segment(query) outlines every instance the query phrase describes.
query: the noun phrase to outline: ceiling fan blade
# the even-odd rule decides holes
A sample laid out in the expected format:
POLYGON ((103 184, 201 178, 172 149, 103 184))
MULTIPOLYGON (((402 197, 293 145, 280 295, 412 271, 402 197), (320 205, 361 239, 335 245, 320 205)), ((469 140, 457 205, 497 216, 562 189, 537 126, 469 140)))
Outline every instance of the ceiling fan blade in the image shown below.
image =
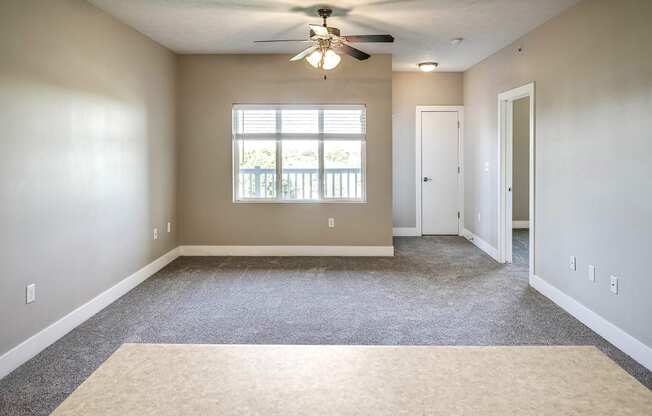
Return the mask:
POLYGON ((382 35, 359 35, 343 36, 347 42, 379 42, 390 43, 394 42, 394 36, 387 34, 382 35))
POLYGON ((257 40, 252 42, 257 43, 264 43, 283 42, 311 42, 311 40, 307 39, 282 39, 280 40, 257 40))
POLYGON ((355 8, 365 7, 376 6, 389 5, 397 3, 400 3, 411 2, 415 0, 379 0, 377 1, 373 1, 359 5, 355 8))
POLYGON ((315 36, 322 38, 330 38, 329 33, 326 27, 320 25, 310 24, 309 23, 309 27, 312 32, 314 32, 315 36))
POLYGON ((370 55, 362 51, 345 44, 342 43, 337 46, 337 50, 344 53, 349 55, 359 60, 364 60, 369 59, 370 55))
POLYGON ((267 0, 214 0, 210 1, 202 0, 185 0, 185 2, 190 4, 191 6, 199 8, 200 7, 204 8, 213 7, 224 9, 261 10, 275 12, 287 13, 295 5, 290 3, 278 1, 270 2, 267 0))
POLYGON ((290 61, 296 61, 300 60, 304 58, 319 48, 319 46, 318 45, 314 45, 304 50, 290 59, 290 61))

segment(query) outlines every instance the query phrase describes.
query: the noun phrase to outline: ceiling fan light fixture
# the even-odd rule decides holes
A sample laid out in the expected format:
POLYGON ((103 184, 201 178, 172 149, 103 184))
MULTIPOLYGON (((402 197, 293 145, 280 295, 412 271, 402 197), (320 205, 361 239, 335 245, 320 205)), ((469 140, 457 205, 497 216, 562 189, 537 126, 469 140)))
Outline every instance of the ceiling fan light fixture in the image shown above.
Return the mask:
POLYGON ((306 57, 306 59, 313 67, 318 68, 321 62, 322 57, 322 53, 320 50, 316 50, 306 57))
POLYGON ((333 69, 340 63, 341 59, 339 55, 335 53, 332 49, 328 49, 325 53, 323 57, 323 63, 322 68, 325 70, 329 70, 333 69))
POLYGON ((438 66, 438 62, 424 62, 418 64, 419 69, 423 72, 431 72, 435 70, 438 66))
POLYGON ((314 67, 319 69, 328 70, 334 69, 341 61, 341 57, 337 54, 331 49, 327 49, 323 54, 321 50, 316 50, 306 57, 306 60, 314 67))

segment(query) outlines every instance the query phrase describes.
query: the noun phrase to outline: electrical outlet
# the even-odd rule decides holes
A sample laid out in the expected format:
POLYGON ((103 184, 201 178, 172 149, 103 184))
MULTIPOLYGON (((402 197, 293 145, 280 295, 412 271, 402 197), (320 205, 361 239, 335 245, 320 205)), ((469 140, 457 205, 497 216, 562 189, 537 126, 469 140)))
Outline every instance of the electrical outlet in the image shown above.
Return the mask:
POLYGON ((167 232, 170 233, 171 231, 171 222, 168 222, 167 225, 167 232))
POLYGON ((594 282, 595 282, 595 268, 593 265, 589 265, 588 268, 588 277, 589 281, 594 282))
POLYGON ((614 294, 618 294, 618 283, 619 277, 615 276, 611 275, 613 276, 610 276, 610 291, 614 293, 614 294))
POLYGON ((574 256, 570 256, 569 265, 569 269, 573 271, 576 271, 576 257, 574 256))
POLYGON ((35 288, 35 284, 30 284, 26 286, 26 302, 27 304, 32 303, 34 302, 36 297, 35 288))
POLYGON ((153 230, 153 239, 156 240, 158 239, 158 230, 159 229, 155 228, 153 230))
POLYGON ((328 218, 328 226, 329 228, 333 228, 335 227, 335 223, 334 218, 328 218))

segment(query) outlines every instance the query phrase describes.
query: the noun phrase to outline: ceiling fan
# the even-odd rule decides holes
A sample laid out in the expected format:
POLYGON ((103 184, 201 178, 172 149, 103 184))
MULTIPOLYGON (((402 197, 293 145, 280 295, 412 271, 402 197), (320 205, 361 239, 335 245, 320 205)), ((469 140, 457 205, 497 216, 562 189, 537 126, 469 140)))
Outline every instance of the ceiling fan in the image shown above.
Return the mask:
POLYGON ((313 67, 325 70, 330 70, 334 68, 339 64, 341 59, 337 52, 343 53, 351 56, 359 60, 364 60, 369 59, 370 55, 349 45, 348 43, 363 42, 375 42, 392 43, 394 40, 393 36, 387 34, 381 35, 352 35, 343 36, 337 28, 327 26, 327 18, 331 16, 333 12, 330 8, 320 8, 318 11, 319 16, 324 19, 322 25, 309 24, 309 39, 260 40, 255 43, 276 42, 309 42, 313 44, 290 59, 290 61, 298 61, 305 58, 313 67))

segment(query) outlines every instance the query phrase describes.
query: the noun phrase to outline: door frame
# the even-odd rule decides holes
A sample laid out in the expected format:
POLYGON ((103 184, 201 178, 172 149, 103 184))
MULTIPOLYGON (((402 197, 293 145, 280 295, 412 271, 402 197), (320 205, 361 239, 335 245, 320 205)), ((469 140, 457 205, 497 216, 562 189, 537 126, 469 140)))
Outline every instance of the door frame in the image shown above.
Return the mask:
POLYGON ((458 174, 458 210, 459 214, 458 223, 458 235, 462 235, 464 227, 464 159, 463 155, 464 125, 464 106, 421 106, 416 106, 415 150, 415 184, 416 236, 422 236, 422 112, 457 112, 458 116, 458 165, 459 169, 458 174))
POLYGON ((535 159, 536 152, 535 145, 535 82, 530 83, 498 94, 498 162, 499 170, 497 191, 498 195, 498 245, 497 249, 498 261, 503 263, 512 261, 512 202, 513 141, 512 123, 513 117, 513 102, 518 99, 528 97, 530 98, 529 111, 529 275, 530 281, 535 273, 534 267, 535 239, 535 184, 536 168, 535 159))

